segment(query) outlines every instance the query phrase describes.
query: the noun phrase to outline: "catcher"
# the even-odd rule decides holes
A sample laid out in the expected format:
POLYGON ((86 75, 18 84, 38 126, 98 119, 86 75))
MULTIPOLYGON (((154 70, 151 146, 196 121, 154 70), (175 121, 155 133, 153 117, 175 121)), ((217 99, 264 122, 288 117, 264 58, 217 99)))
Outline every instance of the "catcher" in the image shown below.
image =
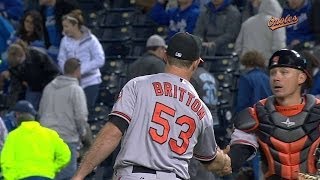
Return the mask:
POLYGON ((232 135, 230 155, 233 172, 237 172, 244 162, 252 157, 260 146, 262 157, 262 169, 267 180, 284 179, 290 180, 293 179, 298 179, 299 172, 314 174, 317 172, 317 159, 315 152, 319 145, 320 100, 309 94, 304 95, 302 90, 311 84, 311 77, 307 70, 307 60, 292 50, 283 49, 274 53, 271 58, 269 64, 270 83, 273 95, 256 103, 253 108, 249 108, 239 113, 234 123, 236 129, 232 135))

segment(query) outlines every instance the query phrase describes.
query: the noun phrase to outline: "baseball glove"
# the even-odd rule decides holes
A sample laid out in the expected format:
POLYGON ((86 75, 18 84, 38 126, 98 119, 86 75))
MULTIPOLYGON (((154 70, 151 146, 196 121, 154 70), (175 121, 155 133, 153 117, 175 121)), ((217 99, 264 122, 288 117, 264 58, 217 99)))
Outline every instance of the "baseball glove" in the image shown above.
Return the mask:
POLYGON ((223 151, 219 149, 218 150, 215 159, 209 164, 205 164, 206 169, 215 173, 220 176, 224 176, 232 173, 231 162, 231 160, 229 156, 223 151))

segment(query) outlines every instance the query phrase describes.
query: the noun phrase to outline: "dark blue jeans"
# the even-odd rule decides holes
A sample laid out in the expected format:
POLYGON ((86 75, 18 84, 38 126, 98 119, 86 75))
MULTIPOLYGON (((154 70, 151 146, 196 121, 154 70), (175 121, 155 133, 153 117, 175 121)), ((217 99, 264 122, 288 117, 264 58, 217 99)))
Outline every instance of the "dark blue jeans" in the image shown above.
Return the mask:
POLYGON ((70 180, 72 178, 76 171, 77 167, 77 155, 78 149, 77 151, 78 143, 67 143, 70 149, 71 153, 71 159, 68 165, 61 170, 57 175, 55 179, 56 180, 70 180))
POLYGON ((89 87, 84 88, 84 90, 86 97, 88 109, 91 110, 94 108, 98 95, 99 91, 100 84, 96 84, 98 85, 87 86, 89 87))
POLYGON ((39 92, 33 91, 29 89, 27 89, 25 97, 25 100, 29 101, 33 106, 36 111, 38 111, 40 101, 42 96, 42 92, 39 92))
POLYGON ((30 176, 32 177, 28 177, 21 180, 53 180, 51 179, 46 177, 36 176, 30 176))

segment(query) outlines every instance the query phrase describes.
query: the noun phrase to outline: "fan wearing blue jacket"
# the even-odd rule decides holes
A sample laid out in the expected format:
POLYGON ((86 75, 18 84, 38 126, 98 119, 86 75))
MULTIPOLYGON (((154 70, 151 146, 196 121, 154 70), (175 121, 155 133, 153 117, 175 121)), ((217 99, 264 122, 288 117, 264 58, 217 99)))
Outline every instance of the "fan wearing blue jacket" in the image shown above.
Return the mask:
POLYGON ((265 64, 265 59, 262 54, 257 51, 253 50, 247 52, 241 57, 240 61, 243 66, 245 66, 245 70, 239 78, 237 99, 235 109, 236 112, 239 112, 248 107, 253 106, 256 102, 269 96, 272 94, 271 89, 269 83, 269 79, 268 75, 264 72, 265 64))
POLYGON ((193 33, 193 31, 195 27, 196 22, 200 12, 199 7, 192 1, 194 0, 178 0, 178 7, 171 8, 167 10, 166 9, 166 5, 165 0, 158 0, 157 2, 150 11, 149 14, 152 19, 156 22, 161 25, 167 25, 169 29, 168 30, 168 37, 166 38, 169 38, 178 32, 186 32, 193 33))
POLYGON ((299 21, 298 22, 298 23, 291 26, 286 26, 287 45, 289 45, 289 47, 293 47, 301 43, 314 40, 313 34, 311 28, 310 19, 312 7, 311 0, 288 0, 286 6, 284 7, 282 17, 293 16, 297 16, 299 21))
POLYGON ((312 74, 312 83, 310 88, 307 92, 317 97, 320 97, 320 60, 317 56, 317 55, 307 50, 302 50, 304 51, 298 52, 305 58, 306 58, 309 63, 308 64, 308 71, 311 76, 312 74))
POLYGON ((1 16, 9 20, 19 21, 22 16, 23 16, 24 6, 24 1, 20 0, 0 0, 0 16, 1 16))

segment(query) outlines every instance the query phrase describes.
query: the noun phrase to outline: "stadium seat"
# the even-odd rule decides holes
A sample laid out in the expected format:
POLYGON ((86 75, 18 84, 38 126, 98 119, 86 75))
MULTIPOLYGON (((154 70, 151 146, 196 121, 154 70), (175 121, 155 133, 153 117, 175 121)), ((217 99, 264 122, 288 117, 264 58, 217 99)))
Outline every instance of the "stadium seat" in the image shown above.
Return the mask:
POLYGON ((126 8, 135 7, 135 0, 108 0, 108 2, 110 6, 110 8, 126 8))
POLYGON ((150 27, 155 26, 158 24, 152 20, 146 13, 141 13, 143 12, 136 11, 136 12, 133 17, 132 20, 132 25, 135 26, 148 26, 150 27))
POLYGON ((235 55, 232 55, 228 56, 205 56, 201 58, 204 59, 205 63, 205 68, 208 69, 209 72, 216 72, 233 71, 239 68, 238 61, 239 63, 238 57, 235 55))
POLYGON ((131 46, 130 47, 129 41, 105 41, 100 43, 102 44, 106 56, 106 60, 110 60, 110 59, 126 57, 129 54, 131 46))
POLYGON ((101 31, 103 32, 102 35, 101 37, 100 35, 100 41, 123 41, 131 39, 131 27, 129 26, 125 26, 123 27, 105 28, 101 28, 97 30, 101 35, 101 31))
POLYGON ((112 58, 114 59, 108 59, 108 60, 105 64, 100 70, 103 75, 108 75, 115 74, 120 75, 124 73, 126 73, 126 68, 125 64, 123 60, 116 58, 112 58))
POLYGON ((132 58, 132 59, 136 59, 142 55, 143 55, 143 54, 146 50, 145 45, 146 47, 146 40, 143 40, 139 41, 132 41, 130 50, 128 56, 132 58))
POLYGON ((120 8, 122 9, 111 9, 107 10, 103 13, 101 18, 99 24, 101 27, 118 27, 127 26, 131 24, 134 12, 134 10, 132 9, 126 9, 120 8))

